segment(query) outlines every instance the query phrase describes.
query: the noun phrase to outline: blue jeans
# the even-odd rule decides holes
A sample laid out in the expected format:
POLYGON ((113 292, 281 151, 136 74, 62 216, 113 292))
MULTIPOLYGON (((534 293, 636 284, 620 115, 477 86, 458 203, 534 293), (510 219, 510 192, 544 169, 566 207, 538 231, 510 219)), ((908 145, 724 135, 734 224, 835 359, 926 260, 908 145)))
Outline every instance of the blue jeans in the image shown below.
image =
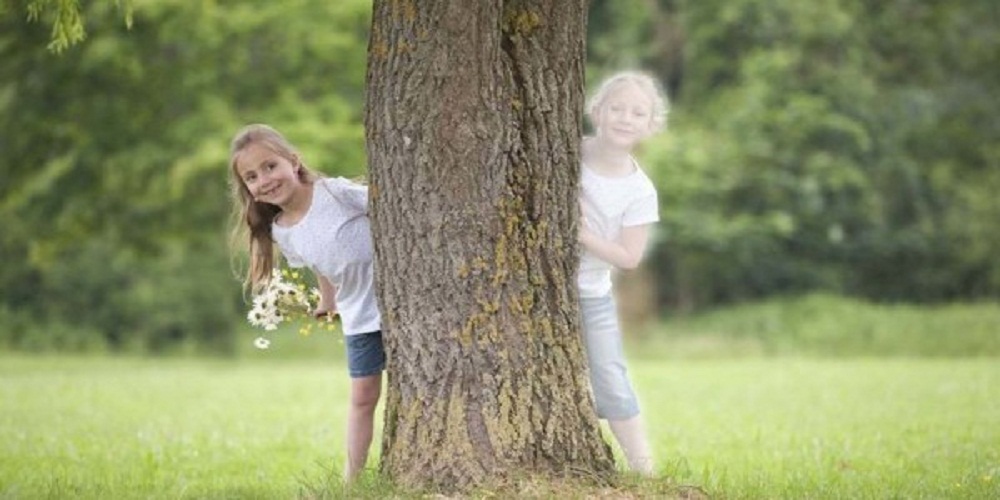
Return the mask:
POLYGON ((624 420, 637 416, 640 412, 637 398, 628 377, 623 347, 622 336, 618 320, 616 306, 613 296, 609 295, 597 298, 581 297, 580 304, 585 348, 588 358, 590 378, 597 414, 601 419, 616 420, 624 420))
POLYGON ((386 360, 381 330, 374 332, 345 336, 345 340, 348 362, 348 367, 351 378, 361 378, 379 373, 384 369, 386 360))

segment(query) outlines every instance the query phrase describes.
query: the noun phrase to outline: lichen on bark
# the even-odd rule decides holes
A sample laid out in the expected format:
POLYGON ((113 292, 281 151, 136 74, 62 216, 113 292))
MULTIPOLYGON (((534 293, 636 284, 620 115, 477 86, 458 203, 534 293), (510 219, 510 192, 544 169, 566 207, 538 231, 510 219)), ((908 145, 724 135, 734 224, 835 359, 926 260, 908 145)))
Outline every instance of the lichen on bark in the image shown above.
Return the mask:
POLYGON ((575 287, 579 131, 582 105, 584 1, 523 0, 480 4, 434 0, 411 2, 375 0, 370 49, 366 124, 372 193, 371 212, 379 297, 388 356, 382 471, 404 484, 443 490, 463 489, 526 473, 562 474, 575 469, 609 474, 613 463, 592 408, 580 338, 575 287))

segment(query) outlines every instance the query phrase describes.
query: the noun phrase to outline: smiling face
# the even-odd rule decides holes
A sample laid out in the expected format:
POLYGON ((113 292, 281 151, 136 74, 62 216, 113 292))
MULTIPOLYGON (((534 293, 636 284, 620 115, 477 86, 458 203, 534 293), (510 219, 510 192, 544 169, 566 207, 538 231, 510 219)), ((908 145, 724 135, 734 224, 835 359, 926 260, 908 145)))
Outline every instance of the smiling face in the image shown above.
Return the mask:
POLYGON ((595 126, 598 139, 624 149, 630 149, 652 132, 652 123, 653 101, 638 85, 626 81, 611 90, 596 109, 592 117, 595 126))
POLYGON ((259 143, 254 143, 245 147, 236 158, 234 164, 235 172, 243 183, 252 198, 256 201, 283 207, 287 206, 303 185, 299 173, 300 165, 297 157, 288 158, 259 143))

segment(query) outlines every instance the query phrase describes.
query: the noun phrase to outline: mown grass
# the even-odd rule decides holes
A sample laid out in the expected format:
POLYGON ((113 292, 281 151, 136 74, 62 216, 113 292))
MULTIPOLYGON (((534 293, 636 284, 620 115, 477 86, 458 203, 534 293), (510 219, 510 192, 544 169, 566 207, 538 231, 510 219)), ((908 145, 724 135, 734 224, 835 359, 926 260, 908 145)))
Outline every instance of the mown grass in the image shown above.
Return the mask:
MULTIPOLYGON (((482 498, 664 497, 679 492, 703 491, 717 498, 1000 498, 1000 305, 988 303, 926 307, 869 304, 837 297, 814 295, 733 307, 694 316, 674 316, 646 331, 628 329, 630 362, 659 462, 659 477, 653 482, 626 476, 617 486, 597 487, 565 481, 549 484, 528 481, 504 490, 480 490, 473 495, 482 498)), ((347 386, 340 334, 318 333, 304 339, 291 331, 276 333, 271 351, 253 350, 249 331, 235 360, 0 354, 0 498, 407 498, 420 495, 399 490, 372 473, 348 490, 340 481, 347 386)))
MULTIPOLYGON (((1000 359, 724 359, 695 361, 639 359, 631 364, 660 466, 661 482, 625 481, 630 495, 658 497, 671 490, 662 484, 697 486, 717 498, 998 498, 1000 485, 1000 359)), ((410 496, 371 476, 349 491, 339 482, 347 378, 339 359, 279 360, 262 353, 238 361, 0 356, 0 498, 374 498, 410 496)), ((543 498, 583 497, 594 490, 536 489, 543 498)), ((504 495, 486 491, 479 496, 499 498, 504 495)))
POLYGON ((0 493, 12 498, 286 498, 296 496, 305 477, 319 473, 339 461, 339 423, 343 421, 344 382, 334 368, 321 364, 120 359, 106 358, 7 358, 2 359, 0 399, 4 408, 0 423, 0 493))
POLYGON ((1000 494, 1000 365, 996 360, 834 360, 774 359, 768 360, 685 362, 666 363, 655 369, 647 362, 638 366, 639 383, 665 474, 681 481, 698 484, 717 495, 730 498, 990 498, 1000 494))

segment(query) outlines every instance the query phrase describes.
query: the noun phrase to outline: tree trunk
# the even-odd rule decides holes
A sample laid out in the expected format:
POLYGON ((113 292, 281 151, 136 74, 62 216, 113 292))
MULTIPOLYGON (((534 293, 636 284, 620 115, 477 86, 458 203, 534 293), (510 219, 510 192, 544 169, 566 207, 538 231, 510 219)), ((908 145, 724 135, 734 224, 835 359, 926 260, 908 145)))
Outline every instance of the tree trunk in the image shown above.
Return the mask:
POLYGON ((586 7, 585 0, 533 1, 375 0, 369 51, 366 122, 376 266, 389 370, 381 469, 400 483, 448 490, 478 485, 520 473, 610 472, 614 465, 592 407, 580 337, 576 286, 579 141, 581 133, 586 7))

